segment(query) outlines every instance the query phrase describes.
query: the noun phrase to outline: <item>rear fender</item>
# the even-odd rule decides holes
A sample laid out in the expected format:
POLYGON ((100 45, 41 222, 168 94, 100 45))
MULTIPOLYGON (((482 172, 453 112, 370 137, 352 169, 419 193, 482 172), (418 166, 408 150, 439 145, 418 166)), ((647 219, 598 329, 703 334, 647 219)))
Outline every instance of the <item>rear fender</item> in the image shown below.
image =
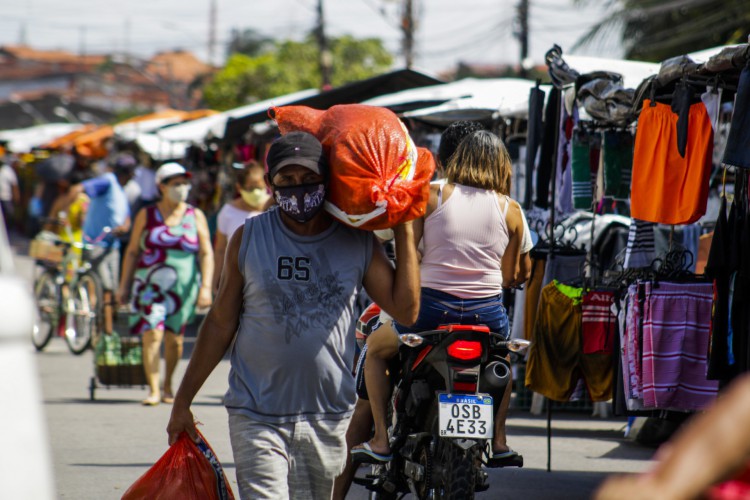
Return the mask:
MULTIPOLYGON (((454 331, 453 333, 443 336, 437 345, 433 347, 416 368, 415 374, 429 366, 438 372, 445 382, 446 390, 453 392, 455 383, 474 384, 478 387, 481 365, 487 362, 489 354, 489 336, 486 332, 468 331, 454 331), (482 342, 482 354, 479 359, 468 361, 457 360, 449 357, 447 353, 448 346, 456 340, 468 340, 482 342)), ((456 392, 477 392, 461 389, 456 392)))

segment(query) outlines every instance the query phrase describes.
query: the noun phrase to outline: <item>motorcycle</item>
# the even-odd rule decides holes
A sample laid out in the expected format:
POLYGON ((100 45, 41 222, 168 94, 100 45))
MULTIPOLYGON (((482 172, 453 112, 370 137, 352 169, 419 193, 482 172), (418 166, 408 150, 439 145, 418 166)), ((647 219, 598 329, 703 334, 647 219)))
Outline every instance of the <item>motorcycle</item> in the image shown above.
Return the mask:
MULTIPOLYGON (((528 348, 529 341, 521 339, 505 340, 485 326, 451 324, 442 326, 435 330, 399 335, 401 346, 389 369, 394 387, 388 407, 389 439, 394 458, 386 463, 372 465, 371 474, 353 480, 371 490, 371 499, 391 499, 408 492, 420 499, 472 499, 475 493, 489 488, 487 472, 482 465, 488 465, 494 426, 494 416, 510 379, 510 363, 504 358, 507 351, 519 353, 528 348)), ((358 325, 359 339, 372 326, 374 313, 370 311, 358 325)), ((364 387, 362 363, 359 363, 357 385, 361 395, 364 387)), ((506 465, 523 466, 522 457, 517 456, 515 462, 506 465)), ((360 357, 366 359, 367 348, 364 344, 360 357)))

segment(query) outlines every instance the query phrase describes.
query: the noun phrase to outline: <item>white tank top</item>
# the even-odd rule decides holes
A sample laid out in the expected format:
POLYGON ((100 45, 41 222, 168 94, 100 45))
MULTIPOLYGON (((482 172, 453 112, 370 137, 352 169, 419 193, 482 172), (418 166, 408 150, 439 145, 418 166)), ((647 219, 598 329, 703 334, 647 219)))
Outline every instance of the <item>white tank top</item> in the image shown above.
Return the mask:
POLYGON ((466 299, 491 297, 500 294, 502 290, 501 260, 509 241, 509 233, 506 218, 510 200, 506 195, 503 208, 496 192, 455 184, 452 195, 442 204, 442 185, 439 192, 437 209, 425 219, 423 235, 424 252, 421 264, 421 286, 442 291, 466 299))

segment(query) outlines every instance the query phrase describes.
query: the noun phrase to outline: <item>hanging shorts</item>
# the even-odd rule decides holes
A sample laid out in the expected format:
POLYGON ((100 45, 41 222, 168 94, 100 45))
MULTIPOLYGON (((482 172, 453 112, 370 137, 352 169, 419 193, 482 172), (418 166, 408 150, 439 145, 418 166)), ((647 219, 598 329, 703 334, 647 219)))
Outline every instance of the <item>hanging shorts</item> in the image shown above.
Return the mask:
POLYGON ((634 154, 631 191, 631 217, 646 221, 668 224, 687 224, 697 221, 706 211, 710 174, 712 165, 713 131, 704 103, 690 105, 687 143, 685 157, 679 154, 677 142, 677 116, 668 105, 659 103, 652 107, 650 100, 644 100, 643 108, 638 120, 634 154))
POLYGON ((583 295, 582 300, 582 354, 611 354, 613 349, 616 318, 611 310, 614 299, 614 292, 593 290, 583 295))
POLYGON ((523 327, 523 338, 530 340, 533 335, 534 326, 536 321, 538 305, 541 293, 546 264, 546 260, 542 258, 533 258, 531 276, 526 285, 525 290, 525 297, 523 327))
POLYGON ((525 385, 532 390, 556 401, 568 401, 573 393, 580 378, 584 378, 592 401, 606 401, 611 398, 613 377, 612 358, 611 354, 600 354, 582 355, 581 335, 582 313, 580 304, 575 304, 573 300, 559 289, 554 281, 543 288, 527 364, 525 385))

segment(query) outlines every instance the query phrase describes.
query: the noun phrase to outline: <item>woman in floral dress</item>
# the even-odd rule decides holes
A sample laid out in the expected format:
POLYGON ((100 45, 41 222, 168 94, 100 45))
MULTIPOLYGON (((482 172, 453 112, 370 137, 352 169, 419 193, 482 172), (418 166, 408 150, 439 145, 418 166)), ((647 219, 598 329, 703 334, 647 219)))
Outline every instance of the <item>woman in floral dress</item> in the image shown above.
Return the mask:
POLYGON ((161 198, 156 204, 141 209, 136 217, 130 242, 125 255, 118 294, 118 303, 123 304, 132 303, 136 312, 130 322, 131 334, 143 336, 143 364, 150 393, 142 404, 153 406, 160 402, 173 403, 172 377, 183 350, 183 336, 186 326, 194 316, 196 306, 202 308, 211 305, 211 286, 214 266, 209 231, 205 215, 199 209, 185 203, 190 189, 189 173, 178 163, 167 163, 159 168, 155 175, 161 198), (162 392, 159 382, 159 351, 163 339, 165 344, 166 371, 162 392))

